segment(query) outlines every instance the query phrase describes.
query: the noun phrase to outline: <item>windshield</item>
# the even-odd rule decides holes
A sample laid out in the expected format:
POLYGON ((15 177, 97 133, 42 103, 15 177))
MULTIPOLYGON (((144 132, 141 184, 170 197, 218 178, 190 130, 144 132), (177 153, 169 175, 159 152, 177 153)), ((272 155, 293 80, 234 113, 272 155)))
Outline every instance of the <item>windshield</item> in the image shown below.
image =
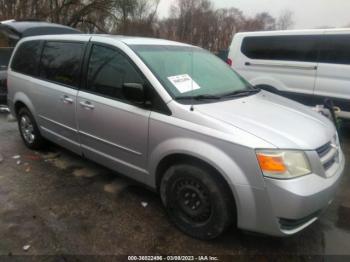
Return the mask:
POLYGON ((226 64, 218 58, 210 53, 200 48, 183 46, 157 46, 135 45, 131 47, 147 65, 164 86, 174 99, 189 98, 217 98, 232 93, 252 90, 249 84, 232 69, 226 64))

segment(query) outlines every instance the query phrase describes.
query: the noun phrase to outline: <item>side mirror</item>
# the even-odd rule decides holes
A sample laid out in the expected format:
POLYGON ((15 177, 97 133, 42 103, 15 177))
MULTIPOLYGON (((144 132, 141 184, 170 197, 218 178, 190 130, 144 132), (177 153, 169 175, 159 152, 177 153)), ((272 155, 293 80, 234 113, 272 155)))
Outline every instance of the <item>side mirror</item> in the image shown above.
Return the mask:
POLYGON ((131 102, 137 104, 144 104, 146 100, 145 98, 145 94, 144 85, 137 83, 124 83, 122 87, 122 92, 125 98, 131 102))

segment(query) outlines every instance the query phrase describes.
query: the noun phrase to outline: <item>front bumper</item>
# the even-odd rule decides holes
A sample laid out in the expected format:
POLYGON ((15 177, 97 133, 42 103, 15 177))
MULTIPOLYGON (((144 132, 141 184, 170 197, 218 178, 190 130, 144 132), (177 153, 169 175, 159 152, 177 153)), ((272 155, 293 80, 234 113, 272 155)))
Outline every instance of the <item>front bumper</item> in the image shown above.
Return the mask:
POLYGON ((238 227, 242 229, 274 236, 287 236, 292 235, 302 230, 310 225, 317 220, 319 216, 329 205, 333 199, 343 174, 345 165, 345 160, 342 152, 340 152, 339 162, 338 167, 333 176, 327 177, 316 174, 312 174, 295 179, 287 180, 265 179, 265 189, 261 189, 246 187, 238 187, 237 191, 245 200, 239 204, 240 213, 238 219, 238 227))

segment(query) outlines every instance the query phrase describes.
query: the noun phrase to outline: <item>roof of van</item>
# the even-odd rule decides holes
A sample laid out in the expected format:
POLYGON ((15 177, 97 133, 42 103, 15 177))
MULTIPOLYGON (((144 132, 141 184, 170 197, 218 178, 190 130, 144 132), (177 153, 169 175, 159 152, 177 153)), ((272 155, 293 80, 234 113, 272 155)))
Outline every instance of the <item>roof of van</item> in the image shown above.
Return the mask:
POLYGON ((190 45, 183 43, 168 40, 155 38, 137 37, 128 36, 112 35, 91 35, 94 36, 100 36, 112 39, 116 39, 123 42, 128 45, 170 45, 175 46, 173 45, 182 46, 190 46, 190 45))
POLYGON ((118 35, 98 34, 76 34, 72 35, 68 34, 63 34, 65 35, 54 35, 36 36, 28 38, 27 40, 31 40, 35 39, 40 40, 79 40, 79 38, 83 38, 96 37, 109 39, 119 41, 124 43, 127 45, 151 45, 186 46, 192 46, 187 44, 168 40, 162 39, 142 37, 138 37, 118 35))
POLYGON ((350 28, 335 28, 333 29, 313 29, 293 30, 286 30, 266 31, 245 32, 241 32, 237 33, 237 35, 250 36, 265 36, 286 35, 303 35, 314 34, 335 33, 350 33, 350 28))
POLYGON ((17 34, 21 37, 35 36, 37 35, 60 34, 77 34, 82 33, 78 30, 67 26, 51 23, 39 21, 23 21, 9 20, 0 22, 0 30, 2 29, 9 30, 17 34))

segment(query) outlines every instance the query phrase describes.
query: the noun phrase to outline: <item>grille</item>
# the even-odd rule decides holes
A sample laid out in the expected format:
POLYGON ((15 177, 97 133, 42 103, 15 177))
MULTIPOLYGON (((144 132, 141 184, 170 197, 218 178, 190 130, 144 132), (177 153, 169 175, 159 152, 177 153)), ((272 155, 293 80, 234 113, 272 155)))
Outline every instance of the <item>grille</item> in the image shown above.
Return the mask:
POLYGON ((332 145, 332 142, 328 142, 328 143, 324 145, 316 150, 320 158, 322 164, 326 172, 333 167, 334 164, 336 164, 339 153, 338 149, 332 145))
POLYGON ((326 170, 330 169, 333 165, 334 163, 335 165, 336 160, 335 162, 335 157, 325 163, 323 165, 325 170, 326 170))
POLYGON ((328 154, 331 150, 332 149, 331 142, 328 143, 321 147, 316 150, 320 158, 322 158, 328 154))

